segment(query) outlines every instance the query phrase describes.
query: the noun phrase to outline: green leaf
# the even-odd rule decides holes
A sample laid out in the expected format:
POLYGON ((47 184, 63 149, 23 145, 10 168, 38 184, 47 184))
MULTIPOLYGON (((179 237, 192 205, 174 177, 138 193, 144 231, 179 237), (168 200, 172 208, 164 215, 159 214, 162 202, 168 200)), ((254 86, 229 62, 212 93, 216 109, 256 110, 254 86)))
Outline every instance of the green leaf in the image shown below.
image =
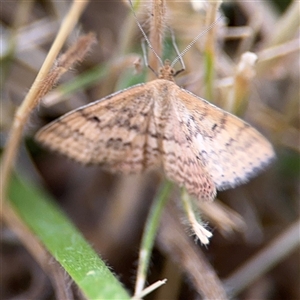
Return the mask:
POLYGON ((84 295, 89 299, 130 299, 130 297, 121 284, 110 271, 105 264, 86 241, 81 234, 53 201, 50 196, 24 179, 14 177, 11 181, 9 193, 10 200, 17 212, 29 227, 38 237, 53 256, 64 268, 80 288, 84 295))

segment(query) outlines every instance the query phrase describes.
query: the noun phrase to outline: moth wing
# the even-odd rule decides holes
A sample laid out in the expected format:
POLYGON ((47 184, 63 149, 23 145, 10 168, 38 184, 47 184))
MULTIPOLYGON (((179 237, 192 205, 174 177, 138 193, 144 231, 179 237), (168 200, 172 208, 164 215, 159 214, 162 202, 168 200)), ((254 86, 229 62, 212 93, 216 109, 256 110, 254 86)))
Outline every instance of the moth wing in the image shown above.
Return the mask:
POLYGON ((159 164, 159 156, 157 152, 152 152, 150 147, 157 148, 155 140, 148 141, 147 136, 147 127, 151 121, 152 115, 153 98, 151 96, 151 88, 146 84, 141 84, 131 88, 115 93, 109 96, 79 108, 64 115, 41 129, 36 135, 36 140, 52 150, 60 153, 78 162, 85 164, 99 164, 111 171, 127 173, 136 173, 155 165, 159 164))
POLYGON ((177 87, 174 90, 174 104, 176 107, 175 111, 181 125, 182 130, 191 142, 196 152, 204 167, 211 176, 218 190, 222 190, 234 187, 242 183, 246 182, 272 161, 275 155, 272 146, 265 137, 261 135, 258 131, 242 120, 231 114, 215 106, 186 90, 177 87))
POLYGON ((171 180, 175 182, 180 186, 184 186, 187 190, 189 194, 196 196, 200 200, 213 200, 216 195, 216 189, 213 181, 210 175, 203 166, 201 162, 192 148, 193 146, 186 138, 185 134, 182 129, 171 104, 162 134, 162 138, 163 166, 167 177, 171 180))

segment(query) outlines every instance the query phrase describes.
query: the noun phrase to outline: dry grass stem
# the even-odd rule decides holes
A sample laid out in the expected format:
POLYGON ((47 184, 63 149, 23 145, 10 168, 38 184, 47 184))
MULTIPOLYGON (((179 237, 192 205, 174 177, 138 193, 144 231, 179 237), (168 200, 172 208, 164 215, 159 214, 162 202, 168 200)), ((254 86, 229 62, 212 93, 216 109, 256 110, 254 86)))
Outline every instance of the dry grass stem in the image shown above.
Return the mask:
POLYGON ((225 40, 246 39, 252 36, 253 35, 253 31, 252 27, 248 26, 241 26, 239 27, 235 26, 237 27, 232 27, 224 28, 224 31, 223 36, 225 40))
POLYGON ((240 215, 218 200, 217 199, 212 203, 199 203, 199 208, 202 214, 212 223, 211 226, 213 225, 217 227, 220 232, 225 236, 229 234, 233 231, 244 231, 246 226, 246 225, 243 219, 240 215))
POLYGON ((0 192, 1 194, 0 201, 4 201, 6 195, 8 182, 21 139, 23 129, 33 108, 37 105, 37 97, 43 84, 43 82, 46 77, 66 39, 77 23, 80 16, 88 2, 89 1, 81 1, 79 2, 75 1, 72 5, 62 24, 60 29, 43 65, 40 70, 32 86, 21 105, 18 109, 15 117, 6 147, 3 154, 1 168, 1 175, 0 192))
POLYGON ((169 288, 164 288, 158 289, 154 296, 155 299, 176 299, 180 296, 181 283, 183 275, 181 270, 179 269, 177 264, 169 257, 167 257, 166 261, 165 261, 163 266, 163 270, 161 273, 161 278, 167 278, 167 284, 169 288))
POLYGON ((256 38, 259 33, 263 20, 263 16, 260 14, 256 14, 258 15, 250 15, 249 18, 248 24, 247 28, 251 29, 248 31, 251 31, 248 37, 242 38, 238 47, 236 56, 238 57, 244 53, 250 50, 256 38))
POLYGON ((90 33, 90 34, 80 37, 76 43, 71 47, 63 54, 59 57, 54 66, 47 76, 44 79, 37 94, 35 99, 36 103, 35 105, 49 92, 58 81, 63 74, 71 68, 75 64, 82 61, 83 59, 89 51, 91 47, 96 41, 94 34, 90 33))
POLYGON ((297 1, 292 1, 290 6, 289 6, 287 10, 276 24, 275 28, 273 27, 272 26, 272 32, 275 33, 269 36, 271 37, 268 41, 266 47, 275 46, 286 42, 295 37, 299 32, 300 21, 299 14, 299 2, 297 1))
MULTIPOLYGON (((206 70, 206 89, 205 96, 206 94, 206 99, 213 102, 214 96, 214 70, 216 55, 215 51, 215 47, 217 28, 217 23, 215 27, 214 25, 206 34, 205 45, 206 65, 207 63, 206 70)), ((206 27, 208 27, 216 21, 220 5, 221 5, 222 1, 210 1, 208 7, 205 23, 206 27)))
POLYGON ((279 45, 261 50, 258 54, 259 60, 261 62, 266 60, 270 60, 276 58, 280 58, 280 57, 288 55, 294 52, 296 52, 300 50, 300 39, 295 39, 279 45))
MULTIPOLYGON (((74 66, 75 63, 82 62, 86 55, 90 50, 92 46, 92 45, 96 43, 96 39, 94 34, 92 33, 91 33, 84 36, 79 37, 79 38, 74 45, 69 48, 66 52, 59 57, 55 66, 55 67, 60 68, 66 69, 67 71, 70 67, 74 66)), ((61 71, 57 77, 59 78, 59 75, 63 73, 63 71, 61 71)))
POLYGON ((300 229, 300 220, 297 220, 288 228, 280 235, 270 242, 267 246, 245 263, 226 279, 223 282, 229 295, 233 297, 243 290, 253 282, 260 277, 271 268, 298 248, 299 248, 300 242, 299 227, 300 229))
POLYGON ((25 246, 34 257, 43 269, 47 271, 48 262, 51 258, 51 257, 42 244, 32 233, 25 224, 16 213, 13 208, 6 202, 4 202, 2 207, 5 212, 5 214, 3 218, 7 225, 13 230, 14 234, 16 234, 18 238, 25 246))
POLYGON ((270 71, 269 70, 275 66, 281 66, 282 61, 285 57, 286 56, 290 54, 295 54, 296 56, 296 52, 299 51, 300 47, 300 39, 298 38, 297 38, 279 45, 270 47, 271 48, 266 48, 258 52, 258 56, 257 71, 258 76, 261 76, 262 73, 266 73, 270 71))
POLYGON ((257 55, 251 52, 246 52, 242 54, 239 62, 236 68, 233 84, 231 89, 228 94, 226 104, 225 102, 224 109, 234 113, 237 115, 243 115, 247 105, 247 101, 250 90, 251 84, 252 79, 254 78, 256 74, 255 70, 255 66, 257 59, 257 55))
POLYGON ((171 256, 171 257, 183 270, 188 276, 195 288, 198 294, 199 294, 205 299, 221 299, 226 300, 227 297, 222 285, 213 269, 209 264, 199 248, 188 237, 175 216, 177 215, 176 209, 169 203, 164 211, 162 219, 162 224, 158 236, 158 241, 160 249, 166 254, 171 256))
POLYGON ((133 297, 132 300, 135 300, 142 299, 149 294, 156 290, 163 285, 167 283, 167 279, 163 279, 165 280, 160 280, 152 284, 143 290, 138 294, 133 297))
MULTIPOLYGON (((89 34, 78 39, 77 43, 58 59, 57 62, 48 75, 41 78, 37 85, 29 91, 36 91, 33 94, 27 93, 33 95, 31 99, 28 95, 16 113, 16 117, 10 134, 10 138, 6 147, 4 154, 2 169, 2 175, 1 186, 3 195, 2 195, 1 199, 5 199, 5 192, 13 162, 20 142, 22 132, 30 113, 36 106, 44 95, 48 93, 59 79, 74 63, 82 61, 83 58, 90 49, 91 45, 96 42, 94 34, 89 34)), ((37 76, 37 78, 35 82, 39 81, 37 76)))
MULTIPOLYGON (((68 276, 66 272, 57 261, 52 261, 50 265, 48 261, 48 270, 47 274, 51 274, 50 278, 54 288, 56 299, 61 299, 74 300, 75 298, 73 294, 71 287, 70 289, 70 284, 73 280, 68 276)), ((50 259, 54 260, 53 258, 50 259)))
MULTIPOLYGON (((164 34, 166 14, 166 5, 165 0, 154 0, 151 5, 150 28, 149 39, 153 48, 159 57, 162 57, 163 36, 164 34)), ((161 67, 159 62, 157 58, 152 51, 148 48, 148 65, 156 71, 161 67)), ((156 78, 155 74, 149 70, 148 75, 148 81, 156 78)))
MULTIPOLYGON (((125 55, 118 59, 112 59, 109 63, 110 67, 107 71, 106 77, 110 79, 104 87, 99 91, 98 96, 100 98, 105 96, 115 91, 115 86, 120 76, 120 73, 124 72, 124 70, 132 69, 134 67, 137 73, 140 73, 141 64, 141 56, 136 54, 129 54, 125 55)), ((42 101, 43 106, 50 107, 59 103, 66 101, 70 95, 78 90, 82 89, 84 84, 86 83, 84 79, 81 82, 80 79, 84 77, 88 74, 86 73, 78 76, 71 82, 65 83, 67 84, 62 84, 55 88, 46 95, 45 96, 42 101), (78 83, 75 89, 70 92, 67 87, 71 85, 74 86, 75 81, 78 83), (64 91, 67 90, 67 92, 64 91)), ((88 84, 91 85, 96 82, 98 83, 99 79, 96 78, 88 84)))

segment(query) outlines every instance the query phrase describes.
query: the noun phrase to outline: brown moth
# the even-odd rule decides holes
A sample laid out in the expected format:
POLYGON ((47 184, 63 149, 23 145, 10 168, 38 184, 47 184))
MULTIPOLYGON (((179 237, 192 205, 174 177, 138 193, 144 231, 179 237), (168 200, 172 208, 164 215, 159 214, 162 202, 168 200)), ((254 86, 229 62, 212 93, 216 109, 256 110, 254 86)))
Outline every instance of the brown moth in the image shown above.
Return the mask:
POLYGON ((265 167, 275 156, 272 146, 262 135, 247 123, 186 90, 179 87, 174 81, 174 77, 183 70, 175 72, 173 66, 179 59, 184 67, 182 57, 198 39, 204 33, 212 28, 218 20, 197 36, 175 59, 171 64, 167 59, 163 65, 160 58, 156 53, 137 19, 136 15, 133 9, 134 17, 149 47, 153 52, 162 66, 156 79, 147 83, 136 85, 79 108, 66 114, 43 128, 36 134, 36 139, 47 147, 83 164, 101 165, 108 170, 125 174, 139 173, 149 169, 163 167, 165 174, 169 179, 186 188, 189 193, 202 200, 213 200, 217 190, 232 188, 247 181, 265 167))
POLYGON ((274 151, 271 144, 255 129, 237 117, 215 106, 175 84, 174 79, 175 71, 167 60, 160 71, 158 79, 123 90, 72 111, 68 113, 41 129, 36 136, 37 141, 55 151, 83 164, 98 164, 111 171, 125 174, 132 173, 139 173, 146 170, 162 166, 167 177, 179 185, 185 187, 190 194, 202 200, 213 200, 217 190, 232 188, 247 181, 265 167, 274 157, 274 151))

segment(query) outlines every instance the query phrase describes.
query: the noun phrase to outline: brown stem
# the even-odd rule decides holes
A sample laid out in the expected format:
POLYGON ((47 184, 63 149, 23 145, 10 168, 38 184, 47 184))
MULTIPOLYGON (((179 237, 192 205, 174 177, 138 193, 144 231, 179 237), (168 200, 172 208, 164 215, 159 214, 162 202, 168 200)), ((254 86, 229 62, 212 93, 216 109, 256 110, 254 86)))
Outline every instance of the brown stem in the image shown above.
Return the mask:
MULTIPOLYGON (((153 0, 152 5, 151 15, 150 30, 149 39, 152 46, 155 51, 160 58, 162 55, 162 46, 164 27, 165 21, 166 7, 165 0, 153 0)), ((149 65, 156 71, 161 67, 157 58, 154 54, 153 51, 149 51, 149 55, 148 60, 149 65)), ((152 80, 156 78, 154 73, 149 71, 148 76, 148 80, 152 80)))

